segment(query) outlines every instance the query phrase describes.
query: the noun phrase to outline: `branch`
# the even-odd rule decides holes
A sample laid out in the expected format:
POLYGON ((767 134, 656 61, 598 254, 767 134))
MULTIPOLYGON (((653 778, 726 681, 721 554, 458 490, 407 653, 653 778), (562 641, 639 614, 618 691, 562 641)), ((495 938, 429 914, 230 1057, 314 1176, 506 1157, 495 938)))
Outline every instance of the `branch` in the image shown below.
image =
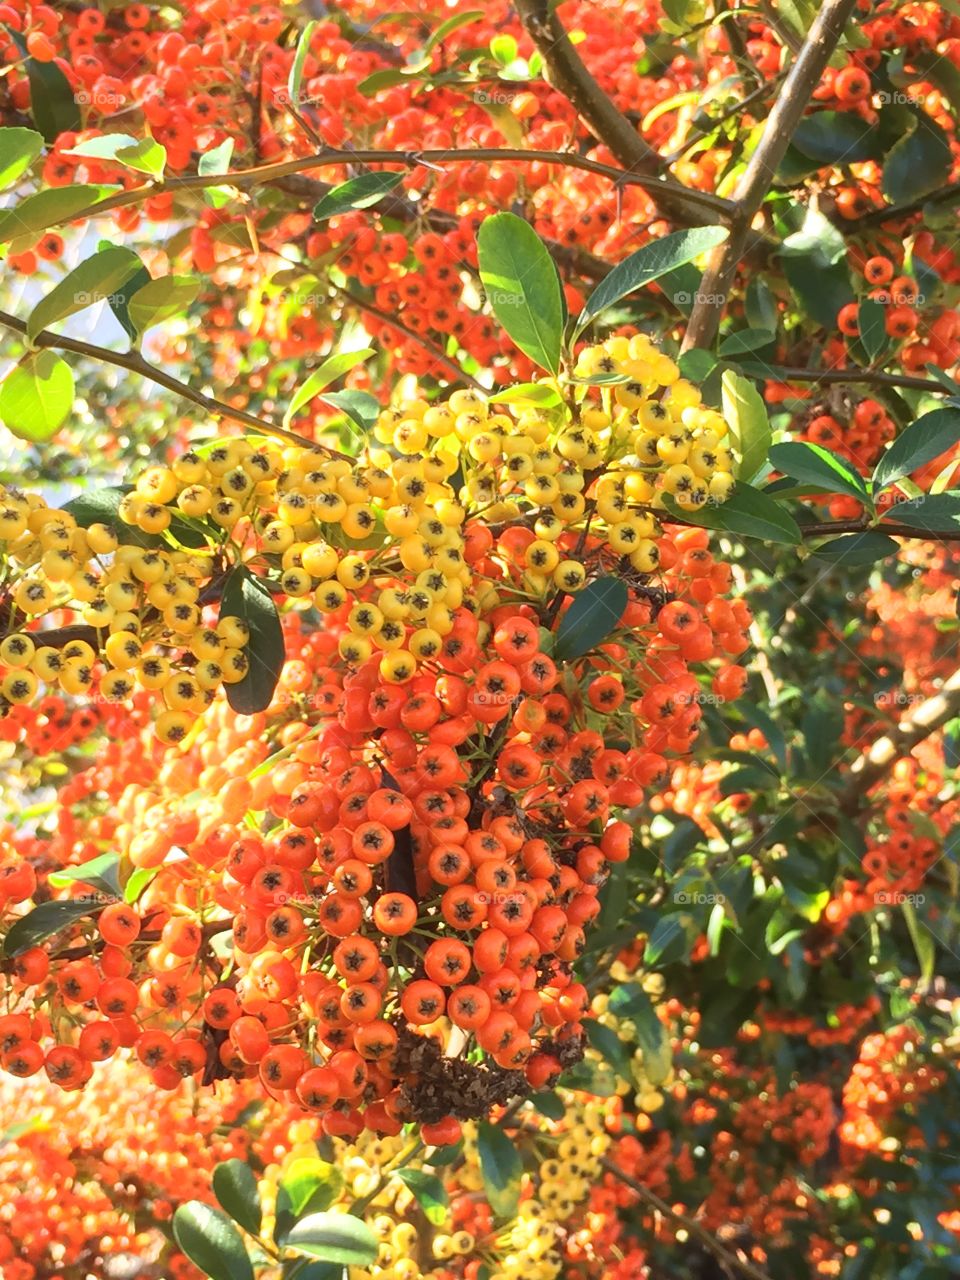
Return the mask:
POLYGON ((847 234, 858 234, 864 226, 875 226, 882 225, 890 221, 901 219, 922 211, 929 205, 960 200, 960 181, 946 186, 940 190, 899 205, 889 206, 872 210, 846 226, 847 234))
POLYGON ((619 169, 571 151, 543 151, 512 148, 431 149, 399 152, 378 149, 346 150, 330 148, 312 154, 217 175, 193 174, 145 184, 118 192, 50 224, 51 228, 69 224, 120 208, 134 205, 156 196, 217 186, 232 186, 245 189, 318 168, 368 164, 395 164, 414 169, 421 164, 472 163, 476 161, 533 163, 538 162, 577 169, 610 179, 614 183, 638 186, 652 193, 671 196, 684 208, 686 220, 690 220, 689 206, 699 206, 717 217, 731 216, 734 207, 732 203, 711 193, 688 188, 677 182, 619 169))
POLYGON ((897 760, 910 753, 913 748, 960 713, 960 668, 943 683, 938 693, 927 699, 902 718, 895 730, 879 739, 852 764, 850 771, 850 781, 840 797, 841 809, 845 812, 855 812, 866 797, 868 791, 881 779, 897 760))
POLYGON ((653 1192, 622 1170, 607 1157, 602 1157, 601 1164, 604 1169, 631 1189, 648 1205, 660 1214, 676 1223, 695 1239, 725 1267, 734 1268, 752 1280, 772 1280, 768 1274, 751 1262, 728 1249, 710 1232, 693 1219, 677 1211, 653 1192))
POLYGON ((826 385, 852 383, 905 388, 944 394, 947 389, 937 380, 906 375, 894 374, 861 368, 820 370, 800 368, 771 366, 768 378, 772 381, 785 383, 796 382, 808 382, 826 385))
POLYGON ((777 170, 823 71, 855 6, 855 0, 825 0, 783 85, 783 89, 766 121, 761 139, 736 189, 729 238, 710 253, 695 305, 689 321, 682 350, 712 346, 737 269, 748 241, 752 224, 773 182, 777 170))
MULTIPOLYGON (((325 453, 333 457, 350 460, 347 455, 322 444, 309 440, 271 422, 225 403, 198 391, 145 361, 138 352, 121 353, 65 336, 54 334, 45 329, 35 335, 32 346, 67 351, 133 372, 146 378, 214 415, 239 422, 263 434, 271 435, 302 447, 325 453)), ((23 321, 0 310, 0 324, 22 335, 26 335, 27 327, 23 321)))

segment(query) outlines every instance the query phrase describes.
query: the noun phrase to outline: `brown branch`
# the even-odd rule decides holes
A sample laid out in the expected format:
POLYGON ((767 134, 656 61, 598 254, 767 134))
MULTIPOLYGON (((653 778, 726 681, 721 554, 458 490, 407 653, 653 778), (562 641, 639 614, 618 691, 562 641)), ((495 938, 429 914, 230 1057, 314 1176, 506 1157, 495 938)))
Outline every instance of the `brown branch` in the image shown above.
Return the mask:
POLYGON ((840 797, 840 806, 845 813, 855 812, 866 798, 868 792, 889 770, 898 760, 960 713, 960 668, 943 683, 938 692, 917 706, 901 719, 896 728, 873 743, 850 767, 850 780, 840 797))
POLYGON ((431 149, 398 152, 379 149, 344 150, 331 148, 313 154, 217 175, 185 175, 120 191, 50 224, 54 227, 70 224, 120 208, 131 206, 158 195, 205 189, 211 186, 233 186, 243 190, 314 169, 362 164, 394 164, 413 169, 422 164, 472 163, 478 160, 497 162, 541 163, 577 169, 604 177, 617 184, 638 186, 661 197, 669 196, 683 206, 688 224, 691 218, 689 206, 697 206, 718 217, 729 217, 734 211, 733 203, 711 193, 688 188, 677 182, 617 168, 571 151, 543 151, 514 148, 431 149))
POLYGON ((620 1168, 607 1157, 601 1157, 602 1168, 630 1188, 649 1206, 684 1229, 689 1236, 695 1239, 725 1267, 735 1269, 752 1280, 771 1280, 769 1274, 745 1258, 727 1248, 709 1231, 694 1219, 673 1209, 668 1203, 620 1168))
POLYGON ((712 346, 740 262, 748 245, 752 224, 772 184, 778 167, 808 104, 809 100, 855 6, 855 0, 825 0, 784 83, 783 89, 765 123, 763 134, 736 189, 729 238, 710 252, 683 344, 683 350, 712 346))
MULTIPOLYGON (((205 410, 210 414, 239 422, 261 433, 279 438, 300 446, 322 452, 332 457, 349 460, 347 455, 322 444, 306 439, 271 422, 240 409, 236 409, 221 401, 196 390, 147 362, 138 352, 122 353, 62 335, 54 334, 45 329, 35 335, 32 344, 35 347, 66 351, 121 368, 144 377, 205 410)), ((27 325, 16 317, 0 310, 0 324, 22 335, 27 333, 27 325)))
POLYGON ((860 368, 819 370, 806 368, 771 366, 767 380, 783 383, 806 382, 827 385, 853 383, 904 388, 946 394, 946 388, 935 379, 896 374, 860 368))
POLYGON ((872 210, 844 227, 848 234, 857 234, 865 226, 881 226, 890 221, 901 219, 922 211, 927 205, 960 200, 960 182, 955 182, 929 194, 904 203, 872 210))

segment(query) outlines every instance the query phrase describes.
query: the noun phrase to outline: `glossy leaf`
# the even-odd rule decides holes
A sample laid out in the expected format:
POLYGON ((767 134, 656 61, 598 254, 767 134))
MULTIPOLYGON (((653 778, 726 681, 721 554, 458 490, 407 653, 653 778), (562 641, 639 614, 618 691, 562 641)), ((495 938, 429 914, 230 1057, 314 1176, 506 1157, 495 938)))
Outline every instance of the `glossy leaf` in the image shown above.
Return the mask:
POLYGON ((884 195, 893 203, 907 201, 934 191, 948 179, 952 165, 952 155, 948 134, 925 112, 915 111, 913 128, 898 140, 887 154, 883 167, 882 186, 884 195))
POLYGON ((869 361, 873 363, 890 347, 890 340, 885 327, 886 308, 875 299, 867 298, 859 303, 858 314, 859 338, 869 361))
POLYGON ((113 853, 105 853, 77 866, 71 866, 49 874, 48 881, 56 887, 64 887, 75 882, 88 884, 108 895, 119 898, 122 894, 119 879, 119 856, 113 853))
POLYGON ((293 1227, 284 1240, 284 1246, 310 1257, 347 1266, 365 1267, 375 1261, 378 1255, 378 1246, 376 1238, 368 1225, 358 1218, 342 1213, 325 1212, 310 1215, 302 1219, 293 1227))
POLYGON ((86 183, 63 187, 49 188, 28 196, 10 208, 0 211, 0 243, 7 243, 23 237, 35 240, 47 229, 68 219, 75 213, 96 202, 113 188, 86 183))
POLYGON ((201 287, 201 280, 186 276, 164 276, 147 282, 133 294, 128 303, 129 318, 138 333, 142 333, 147 329, 185 312, 198 295, 201 287))
POLYGON ((878 154, 879 140, 877 128, 869 124, 860 116, 853 113, 827 110, 813 113, 802 118, 792 134, 792 145, 820 165, 859 162, 873 158, 878 154))
POLYGON ((491 393, 491 401, 500 404, 528 404, 543 408, 556 407, 562 403, 560 395, 555 388, 545 381, 540 383, 521 383, 491 393))
POLYGON ((353 369, 374 354, 374 349, 367 347, 353 352, 340 352, 329 357, 315 370, 307 378, 295 392, 283 418, 283 424, 286 428, 295 416, 305 405, 334 380, 353 369))
POLYGON ((125 247, 115 246, 98 252, 81 262, 62 279, 32 310, 27 321, 27 340, 32 343, 40 332, 52 324, 107 298, 123 285, 142 265, 138 255, 125 247))
POLYGON ((798 544, 801 540, 800 529, 793 517, 774 499, 747 484, 739 483, 725 502, 689 510, 679 507, 671 497, 664 498, 665 510, 689 522, 703 527, 722 530, 775 543, 798 544))
POLYGON ((726 370, 721 376, 721 388, 723 415, 729 429, 737 459, 735 473, 739 480, 750 481, 760 471, 766 461, 770 448, 772 433, 764 400, 751 381, 734 370, 726 370))
POLYGON ((718 353, 721 357, 728 358, 744 353, 756 351, 771 344, 775 339, 775 332, 760 328, 746 328, 729 333, 719 344, 718 353))
POLYGON ((519 1202, 521 1177, 523 1170, 522 1158, 513 1141, 502 1129, 487 1121, 481 1121, 478 1127, 478 1154, 485 1193, 495 1217, 502 1220, 515 1217, 519 1202))
POLYGON ((820 544, 812 551, 812 555, 819 560, 827 560, 846 567, 860 567, 899 553, 900 547, 896 541, 878 530, 868 530, 862 532, 841 535, 820 544))
POLYGON ((564 661, 572 661, 591 651, 604 641, 618 624, 627 605, 628 593, 624 581, 615 577, 604 577, 595 580, 575 595, 571 604, 562 617, 557 631, 554 652, 557 658, 564 661))
POLYGON ((249 1233, 256 1234, 260 1232, 262 1213, 255 1176, 249 1164, 242 1160, 235 1158, 217 1164, 212 1174, 212 1186, 217 1199, 224 1210, 249 1233))
POLYGON ((285 646, 282 628, 275 604, 266 586, 243 566, 238 566, 230 572, 221 600, 220 617, 233 616, 241 618, 249 627, 250 637, 245 651, 250 667, 241 681, 224 685, 230 707, 239 714, 250 715, 265 709, 272 699, 285 658, 285 646))
POLYGON ((846 459, 817 444, 803 441, 791 441, 774 445, 770 450, 770 462, 779 471, 803 484, 808 484, 817 491, 843 493, 850 495, 862 502, 870 502, 865 481, 846 459))
POLYGON ((574 328, 576 333, 581 332, 596 316, 622 298, 680 266, 689 262, 728 239, 728 229, 718 226, 706 226, 673 233, 644 246, 616 265, 588 298, 574 328))
POLYGON ((310 52, 310 46, 312 38, 317 26, 317 20, 311 20, 306 25, 301 33, 297 43, 294 59, 291 65, 287 83, 287 102, 297 108, 300 104, 300 93, 305 64, 310 52))
POLYGON ((589 1045, 609 1064, 621 1079, 629 1081, 633 1079, 632 1055, 628 1047, 615 1030, 593 1019, 587 1018, 582 1021, 589 1045))
POLYGON ((278 1235, 285 1234, 292 1227, 295 1220, 304 1214, 321 1212, 330 1208, 338 1198, 343 1188, 343 1177, 335 1166, 317 1157, 307 1157, 295 1159, 282 1174, 278 1187, 276 1212, 278 1235))
POLYGON ((33 908, 25 915, 16 919, 10 928, 3 943, 3 955, 13 957, 37 945, 46 939, 60 932, 79 920, 94 913, 107 903, 91 899, 50 900, 33 908))
POLYGON ((0 385, 0 419, 9 431, 20 438, 38 443, 50 440, 66 419, 74 403, 75 391, 74 377, 70 366, 52 350, 42 349, 29 353, 11 369, 0 385))
POLYGON ((173 1218, 173 1234, 179 1249, 211 1280, 254 1280, 253 1268, 242 1238, 236 1226, 223 1212, 200 1201, 189 1201, 178 1208, 173 1218))
POLYGON ((940 455, 960 441, 960 408, 944 407, 927 413, 902 431, 880 459, 875 468, 873 478, 874 486, 878 489, 899 480, 940 455))
POLYGON ((325 392, 320 397, 323 402, 341 411, 365 434, 369 433, 375 424, 380 412, 380 404, 370 393, 358 390, 349 389, 338 392, 325 392))
MULTIPOLYGON (((897 504, 884 512, 884 518, 917 530, 919 537, 923 532, 956 534, 960 528, 960 491, 950 491, 938 494, 925 494, 918 498, 897 504)), ((882 520, 878 528, 883 528, 882 520)))
POLYGON ((562 345, 564 307, 557 269, 545 246, 528 222, 511 213, 500 213, 484 219, 478 234, 478 258, 480 275, 488 302, 497 319, 515 344, 538 365, 554 374, 559 371, 562 345))
POLYGON ((152 138, 139 138, 124 134, 106 134, 81 142, 67 153, 79 157, 113 160, 136 171, 145 173, 156 179, 162 176, 166 164, 167 150, 152 138))
POLYGON ((68 79, 56 61, 41 61, 27 54, 27 45, 20 33, 6 28, 22 55, 26 57, 26 67, 30 93, 30 113, 38 129, 48 143, 54 143, 61 133, 80 129, 82 124, 80 109, 68 79))
POLYGON ((404 174, 396 172, 379 171, 360 174, 334 187, 324 195, 314 208, 314 220, 323 221, 352 209, 366 209, 376 204, 401 183, 404 174))
POLYGON ((443 1184, 438 1176, 421 1169, 405 1168, 398 1170, 397 1176, 411 1192, 421 1207, 428 1221, 435 1226, 442 1226, 449 1218, 449 1197, 443 1184))
POLYGON ((23 174, 42 152, 45 140, 36 130, 20 127, 0 127, 0 190, 13 184, 23 174))
POLYGON ((629 1017, 636 1027, 637 1039, 643 1053, 643 1073, 653 1086, 658 1086, 666 1080, 672 1067, 672 1049, 668 1031, 657 1015, 653 1005, 646 993, 640 989, 629 1017))

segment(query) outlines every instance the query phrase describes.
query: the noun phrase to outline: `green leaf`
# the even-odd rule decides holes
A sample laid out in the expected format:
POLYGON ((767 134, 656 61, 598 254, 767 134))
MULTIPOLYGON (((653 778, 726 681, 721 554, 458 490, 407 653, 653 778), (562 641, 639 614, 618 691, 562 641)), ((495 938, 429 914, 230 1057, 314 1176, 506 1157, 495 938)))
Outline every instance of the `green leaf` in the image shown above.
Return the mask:
POLYGON ((369 433, 375 424, 380 412, 379 402, 369 393, 357 390, 349 389, 338 392, 326 392, 320 396, 322 401, 341 411, 365 434, 369 433))
POLYGON ((173 1218, 173 1234, 179 1248, 211 1280, 254 1280, 253 1268, 242 1238, 234 1223, 221 1211, 200 1201, 189 1201, 178 1208, 173 1218))
POLYGON ((313 1214, 299 1221, 290 1231, 284 1241, 284 1247, 292 1248, 307 1256, 346 1266, 366 1267, 377 1260, 379 1243, 366 1222, 346 1214, 331 1212, 313 1214))
POLYGON ((138 138, 124 134, 108 134, 83 141, 66 153, 74 156, 113 160, 136 171, 145 173, 155 178, 162 178, 167 156, 166 149, 152 138, 138 138))
POLYGON ((890 340, 885 328, 885 307, 875 299, 866 298, 858 306, 858 327, 860 340, 869 361, 873 363, 890 347, 890 340))
POLYGON ((934 974, 936 959, 936 949, 933 936, 927 926, 919 920, 913 903, 906 897, 900 901, 901 907, 919 964, 921 984, 925 990, 929 986, 934 974))
POLYGON ((420 1169, 405 1168, 398 1170, 396 1175, 412 1193, 422 1208, 429 1222, 435 1226, 441 1226, 447 1221, 449 1214, 449 1197, 439 1177, 420 1169))
POLYGON ((757 351, 775 341, 775 333, 766 329, 758 328, 746 328, 729 333, 720 343, 718 349, 718 354, 722 357, 730 357, 740 354, 757 351))
POLYGON ((311 41, 317 26, 317 20, 312 20, 307 23, 299 37, 294 58, 289 73, 287 85, 287 102, 296 108, 300 102, 300 91, 306 60, 309 54, 311 41))
POLYGON ((553 1090, 541 1090, 530 1095, 529 1102, 542 1115, 551 1120, 556 1121, 562 1120, 566 1112, 566 1108, 562 1097, 553 1090))
POLYGON ((529 223, 512 213, 499 213, 485 219, 478 233, 478 258, 480 275, 489 304, 499 322, 516 345, 538 365, 556 376, 560 366, 564 317, 564 308, 560 282, 556 267, 545 246, 529 223))
POLYGON ((250 636, 245 652, 249 663, 249 669, 241 681, 225 685, 228 703, 237 714, 250 715, 265 709, 271 702, 285 658, 285 646, 282 628, 275 604, 266 586, 244 566, 238 566, 229 572, 221 600, 220 617, 234 616, 243 620, 249 628, 250 636))
POLYGON ((776 299, 770 288, 760 275, 755 275, 748 285, 745 298, 745 312, 748 325, 756 329, 762 329, 775 334, 779 324, 779 314, 776 299))
POLYGON ((628 1047, 615 1030, 602 1024, 596 1020, 587 1018, 581 1021, 590 1045, 613 1069, 621 1079, 629 1081, 633 1080, 632 1056, 628 1047))
POLYGON ((652 1085, 656 1086, 666 1081, 672 1066, 672 1049, 668 1032, 658 1016, 654 1007, 646 993, 639 988, 629 1016, 637 1028, 637 1039, 643 1054, 643 1072, 652 1085))
POLYGON ((713 352, 703 349, 693 348, 680 354, 677 363, 682 377, 697 384, 703 384, 718 367, 718 358, 713 352))
POLYGON ((136 341, 138 334, 129 314, 129 303, 132 296, 151 281, 150 275, 145 266, 141 266, 109 299, 110 308, 132 343, 136 341))
POLYGON ((395 172, 378 171, 361 174, 334 187, 324 195, 314 208, 315 221, 324 221, 348 210, 369 208, 377 203, 402 182, 404 174, 395 172))
POLYGON ((879 152, 879 140, 877 128, 869 124, 861 117, 853 113, 826 110, 817 112, 801 119, 791 139, 792 145, 820 165, 847 164, 875 158, 879 152))
POLYGON ((41 134, 31 129, 19 127, 0 127, 0 190, 10 186, 24 173, 43 150, 44 140, 41 134))
POLYGON ((899 543, 878 531, 868 530, 863 532, 842 535, 821 544, 811 553, 814 557, 850 567, 859 567, 899 553, 899 543))
POLYGON ((501 1220, 509 1219, 515 1216, 519 1205, 520 1187, 523 1165, 522 1159, 512 1139, 500 1128, 487 1121, 481 1121, 478 1127, 478 1153, 485 1194, 495 1217, 501 1220))
MULTIPOLYGON (((68 79, 55 61, 43 62, 28 56, 26 64, 30 93, 30 113, 41 134, 48 143, 53 143, 61 133, 80 129, 82 124, 81 114, 68 79)), ((9 32, 24 56, 27 52, 25 43, 17 32, 9 32)))
POLYGON ((194 277, 182 276, 164 276, 146 283, 132 295, 128 303, 128 312, 131 323, 139 334, 150 328, 185 312, 200 292, 202 282, 194 277))
POLYGON ((769 453, 772 434, 766 407, 762 396, 751 381, 734 370, 726 370, 721 377, 723 415, 730 431, 738 461, 735 473, 738 479, 749 481, 762 469, 769 453))
POLYGON ((884 195, 893 203, 911 200, 936 190, 948 179, 952 165, 952 154, 947 133, 925 112, 917 110, 912 112, 914 125, 888 152, 883 166, 882 185, 884 195))
POLYGON ((511 34, 500 34, 492 38, 489 45, 491 56, 501 67, 506 67, 516 59, 518 54, 518 45, 516 39, 511 34))
POLYGON ((537 383, 521 383, 491 393, 491 401, 499 404, 506 403, 528 404, 543 408, 555 407, 562 403, 559 393, 547 381, 537 383))
POLYGON ((88 900, 75 899, 66 901, 49 901, 36 906, 25 915, 14 921, 7 934, 3 944, 3 955, 13 957, 67 928, 81 918, 92 915, 104 905, 88 900))
POLYGON ((878 462, 873 475, 873 482, 876 489, 882 488, 908 475, 944 452, 960 440, 960 408, 945 407, 927 413, 900 433, 878 462))
POLYGON ((764 493, 739 481, 732 494, 722 504, 702 507, 694 511, 678 507, 673 498, 668 495, 664 500, 665 510, 686 521, 703 527, 721 530, 776 543, 800 544, 801 532, 795 521, 778 502, 764 493))
POLYGON ((424 55, 428 54, 448 37, 460 28, 475 22, 487 15, 485 10, 470 10, 452 16, 439 25, 426 42, 423 48, 424 55))
POLYGON ((648 965, 669 964, 686 957, 692 944, 691 930, 693 927, 692 918, 685 913, 676 913, 660 917, 647 941, 644 953, 644 963, 648 965))
POLYGON ((248 1232, 255 1235, 260 1232, 262 1213, 255 1176, 249 1164, 236 1158, 217 1164, 212 1174, 212 1186, 217 1199, 224 1210, 248 1232))
POLYGON ((363 362, 375 353, 373 348, 364 348, 358 351, 337 353, 329 357, 315 370, 311 373, 303 384, 297 389, 283 418, 283 426, 287 427, 297 412, 330 383, 363 362))
POLYGON ((577 594, 562 617, 556 634, 555 655, 560 661, 571 661, 581 657, 602 643, 618 624, 628 603, 627 587, 621 579, 609 576, 596 579, 577 594))
POLYGON ((689 262, 726 240, 729 234, 726 228, 715 226, 705 226, 670 234, 643 247, 618 264, 604 279, 587 300, 575 327, 575 335, 580 333, 596 316, 622 298, 680 266, 689 262))
POLYGON ((74 402, 75 386, 71 367, 52 350, 44 349, 30 352, 10 370, 0 387, 0 418, 9 431, 20 438, 37 443, 50 439, 58 430, 68 415, 74 402))
POLYGON ((112 853, 105 853, 81 865, 68 867, 49 874, 48 881, 56 887, 64 887, 77 881, 91 885, 106 894, 117 898, 121 898, 121 888, 119 880, 119 856, 112 853))
POLYGON ((0 243, 6 243, 21 238, 35 240, 48 228, 69 219, 72 215, 86 207, 95 203, 114 188, 101 185, 87 184, 78 184, 64 187, 48 188, 28 196, 15 205, 0 212, 0 243))
POLYGON ((149 868, 137 868, 133 870, 123 889, 123 900, 130 905, 137 902, 142 894, 159 872, 160 867, 153 867, 149 868))
POLYGON ((802 483, 811 485, 818 491, 845 493, 868 505, 870 500, 865 481, 846 459, 817 444, 799 441, 792 441, 774 445, 770 450, 770 462, 776 469, 802 483))
POLYGON ((801 308, 820 325, 833 330, 839 310, 855 298, 846 261, 846 244, 842 235, 819 210, 808 208, 801 229, 785 238, 779 252, 785 276, 801 308))
POLYGON ((35 305, 27 320, 27 340, 32 343, 39 332, 51 325, 110 296, 143 265, 136 253, 122 246, 114 246, 98 252, 81 262, 72 270, 42 299, 35 305))
MULTIPOLYGON (((936 533, 956 533, 960 522, 960 491, 949 491, 939 494, 925 494, 918 498, 897 504, 883 513, 883 518, 914 528, 921 532, 936 533)), ((883 528, 882 520, 879 529, 883 528)))
POLYGON ((202 176, 214 176, 227 173, 234 150, 235 141, 232 137, 228 137, 221 143, 202 154, 198 161, 198 174, 202 176))
POLYGON ((344 1186, 342 1175, 337 1167, 317 1157, 306 1156, 293 1161, 284 1172, 278 1185, 277 1204, 277 1218, 279 1223, 282 1211, 289 1212, 295 1219, 307 1213, 315 1213, 327 1210, 337 1201, 344 1186))

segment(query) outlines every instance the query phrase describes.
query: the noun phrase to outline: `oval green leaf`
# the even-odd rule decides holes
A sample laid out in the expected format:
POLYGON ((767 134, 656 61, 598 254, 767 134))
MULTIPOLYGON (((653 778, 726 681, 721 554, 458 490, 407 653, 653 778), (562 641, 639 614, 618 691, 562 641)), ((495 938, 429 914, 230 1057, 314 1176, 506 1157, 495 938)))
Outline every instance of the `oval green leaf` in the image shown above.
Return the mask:
POLYGON ((370 1228, 364 1221, 345 1213, 314 1213, 300 1220, 290 1231, 284 1241, 284 1245, 312 1258, 348 1266, 365 1267, 376 1261, 378 1254, 377 1240, 370 1228))
POLYGON ((4 939, 3 952, 6 957, 14 957, 67 928, 80 919, 93 914, 102 908, 107 902, 98 903, 94 900, 73 899, 68 901, 51 901, 40 904, 14 922, 4 939))
POLYGON ((403 178, 403 173, 380 171, 361 174, 334 187, 324 195, 314 208, 315 221, 323 221, 352 209, 364 209, 375 205, 400 184, 403 178))
POLYGON ((960 408, 945 407, 926 414, 901 432, 889 448, 881 457, 875 469, 873 479, 875 487, 879 489, 908 475, 921 466, 935 458, 960 441, 960 408))
POLYGON ((42 442, 51 438, 66 419, 73 405, 75 388, 73 374, 68 364, 48 348, 29 353, 9 373, 0 386, 0 419, 15 436, 34 442, 42 442))
POLYGON ((173 1218, 173 1233, 177 1244, 184 1254, 212 1280, 254 1280, 253 1267, 239 1231, 230 1219, 219 1210, 199 1201, 190 1201, 178 1208, 173 1218))
POLYGON ((673 233, 642 247, 616 266, 588 298, 575 326, 575 334, 579 334, 596 316, 622 298, 663 275, 692 260, 726 240, 729 234, 727 229, 719 226, 706 226, 673 233))
POLYGON ((131 324, 138 333, 183 313, 196 298, 201 288, 201 280, 186 276, 166 276, 146 282, 130 296, 127 306, 127 310, 131 324))
POLYGON ((250 637, 245 651, 250 667, 242 680, 225 686, 228 703, 238 714, 251 715, 263 710, 270 704, 285 658, 285 646, 282 628, 276 607, 268 588, 242 565, 230 571, 221 601, 220 617, 234 616, 242 619, 249 627, 250 637))
POLYGON ((27 197, 11 208, 0 211, 0 244, 23 238, 31 242, 37 238, 48 228, 69 220, 73 214, 94 203, 114 188, 90 184, 79 184, 70 186, 45 189, 27 197))
POLYGON ((952 153, 947 133, 925 112, 913 111, 914 127, 897 141, 887 154, 883 167, 882 186, 884 195, 893 203, 908 201, 934 191, 947 181, 952 165, 952 153))
POLYGON ((44 143, 42 135, 34 130, 21 127, 0 127, 0 189, 8 187, 19 178, 42 152, 44 143))
POLYGON ((122 892, 119 877, 119 858, 117 854, 105 853, 85 863, 65 868, 49 874, 48 881, 56 887, 63 887, 77 881, 93 886, 108 895, 119 898, 122 892))
POLYGON ((435 1226, 441 1226, 447 1221, 449 1214, 449 1197, 439 1177, 421 1169, 406 1168, 398 1171, 396 1175, 412 1193, 423 1210, 428 1221, 435 1226))
POLYGON ((556 635, 554 653, 557 659, 569 661, 579 658, 601 644, 619 623, 628 602, 628 591, 622 579, 610 576, 596 579, 576 595, 561 619, 556 635))
POLYGON ((260 1231, 262 1215, 256 1180, 250 1165, 240 1159, 234 1158, 217 1164, 212 1174, 212 1186, 217 1199, 224 1210, 249 1233, 256 1235, 260 1231))
POLYGON ((762 396, 751 381, 734 370, 728 370, 721 375, 721 389, 723 416, 732 437, 737 460, 735 473, 739 480, 751 481, 765 464, 770 448, 772 434, 766 407, 762 396))
POLYGON ((519 1203, 520 1186, 523 1169, 522 1159, 513 1141, 502 1129, 487 1121, 482 1121, 478 1128, 478 1152, 485 1193, 496 1218, 503 1220, 515 1217, 519 1203))
POLYGON ((488 302, 497 319, 517 347, 541 367, 556 375, 560 366, 564 317, 563 297, 556 267, 545 246, 529 223, 512 213, 500 213, 484 219, 478 234, 478 259, 480 275, 488 302))
MULTIPOLYGON (((883 518, 915 529, 921 534, 925 532, 931 534, 941 533, 956 534, 960 525, 960 491, 950 491, 939 494, 926 494, 906 502, 899 503, 884 512, 883 518)), ((882 530, 883 522, 878 526, 882 530)))
POLYGON ((364 348, 356 351, 337 353, 329 357, 315 370, 310 374, 302 385, 297 389, 283 418, 283 426, 287 427, 294 416, 313 398, 332 382, 369 358, 374 352, 374 348, 364 348))
POLYGON ((790 514, 774 499, 746 484, 738 483, 732 494, 722 504, 702 507, 695 510, 680 508, 670 496, 664 497, 665 510, 686 522, 703 527, 726 531, 775 543, 799 544, 801 537, 800 528, 790 514))
POLYGON ((820 491, 842 493, 849 495, 864 503, 869 503, 869 496, 865 482, 856 470, 844 458, 817 444, 800 441, 792 441, 774 445, 770 450, 770 461, 775 468, 791 478, 820 491))
POLYGON ((792 137, 792 144, 806 156, 822 165, 863 161, 873 158, 878 154, 878 131, 861 117, 851 112, 819 111, 801 119, 792 137))
POLYGON ((114 246, 98 252, 86 259, 70 272, 34 307, 27 320, 27 340, 32 343, 38 334, 50 325, 113 295, 143 265, 137 254, 123 246, 114 246))
POLYGON ((868 530, 863 532, 842 535, 819 545, 812 554, 815 558, 848 567, 860 567, 899 553, 899 544, 892 538, 878 531, 868 530))

